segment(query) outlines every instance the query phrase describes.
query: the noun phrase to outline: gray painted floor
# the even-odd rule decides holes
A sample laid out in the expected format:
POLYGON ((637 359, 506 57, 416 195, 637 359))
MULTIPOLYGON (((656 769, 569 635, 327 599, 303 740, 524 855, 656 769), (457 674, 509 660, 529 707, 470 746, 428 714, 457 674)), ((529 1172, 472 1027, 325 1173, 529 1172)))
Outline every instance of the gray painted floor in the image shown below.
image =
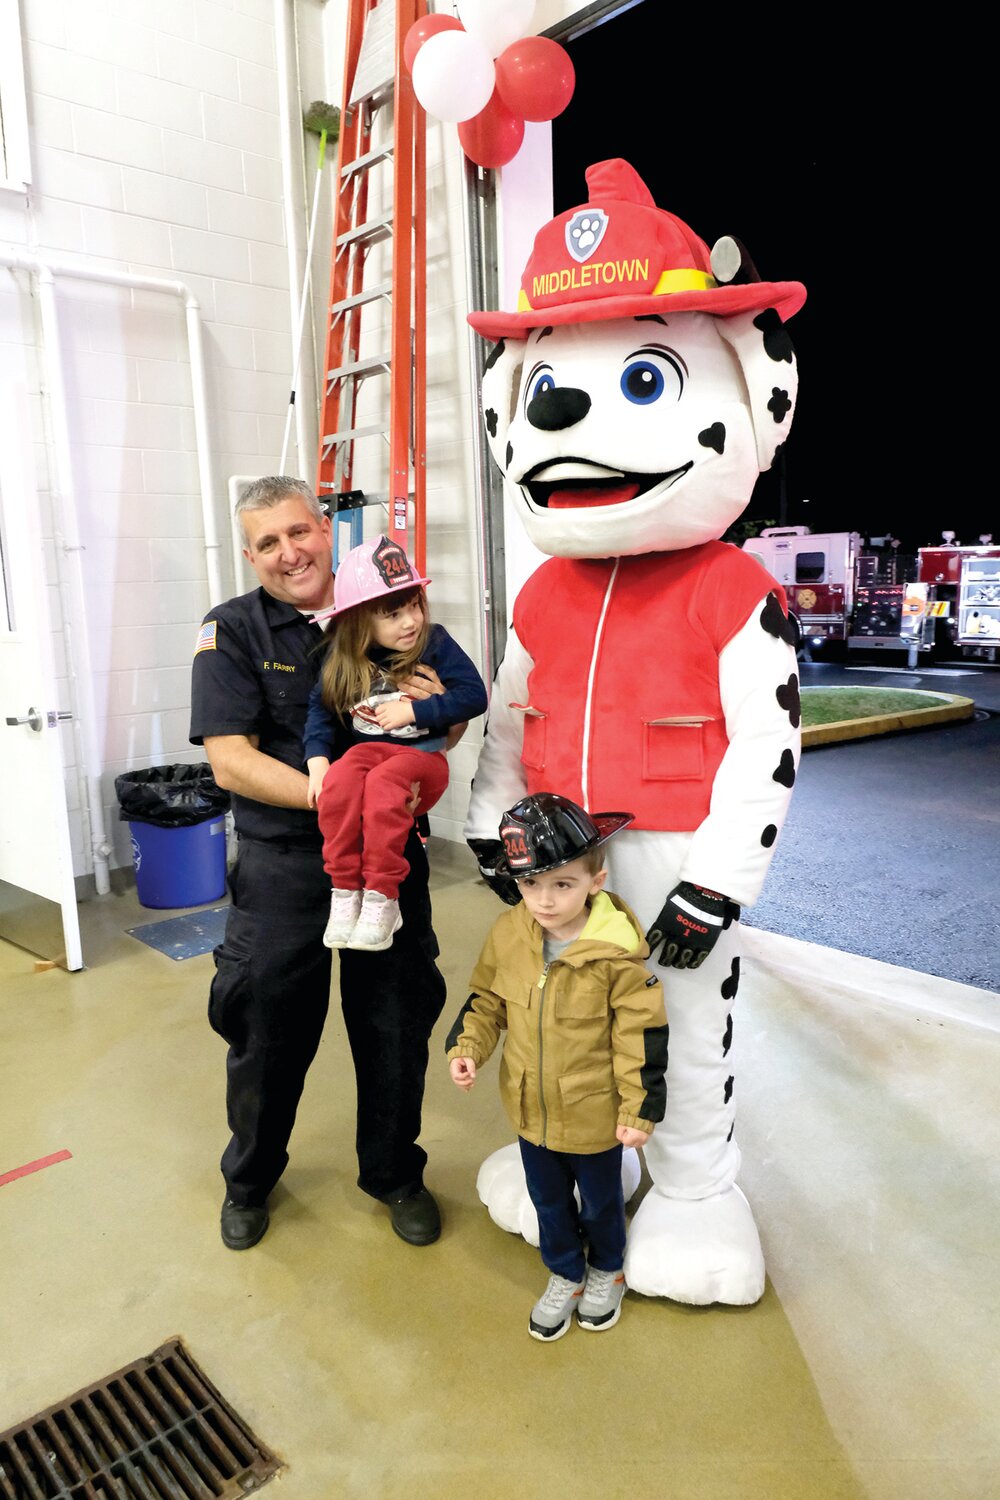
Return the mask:
POLYGON ((741 1182, 756 1211, 769 1272, 765 1297, 753 1308, 690 1308, 629 1293, 619 1326, 598 1338, 575 1329, 551 1348, 527 1337, 527 1312, 546 1281, 537 1250, 492 1224, 474 1189, 479 1162, 510 1139, 493 1059, 470 1097, 449 1082, 443 1044, 485 932, 500 908, 461 847, 431 840, 432 895, 450 999, 432 1040, 422 1138, 445 1223, 439 1243, 417 1250, 393 1236, 385 1210, 355 1188, 354 1082, 340 1010, 335 1004, 298 1113, 288 1170, 271 1200, 272 1227, 256 1249, 235 1255, 219 1242, 225 1048, 204 1017, 212 957, 176 962, 126 934, 147 916, 129 890, 81 906, 87 970, 34 972, 31 956, 0 941, 0 1173, 61 1149, 69 1159, 0 1187, 0 1260, 3 1277, 0 1431, 180 1334, 209 1377, 288 1467, 264 1493, 275 1500, 635 1500, 989 1500, 1000 1495, 1000 1301, 997 1290, 1000 1137, 995 1103, 1000 1034, 988 1007, 981 1023, 949 1020, 912 1004, 922 976, 855 960, 852 989, 835 953, 806 984, 758 957, 747 959, 734 1011, 741 1182))

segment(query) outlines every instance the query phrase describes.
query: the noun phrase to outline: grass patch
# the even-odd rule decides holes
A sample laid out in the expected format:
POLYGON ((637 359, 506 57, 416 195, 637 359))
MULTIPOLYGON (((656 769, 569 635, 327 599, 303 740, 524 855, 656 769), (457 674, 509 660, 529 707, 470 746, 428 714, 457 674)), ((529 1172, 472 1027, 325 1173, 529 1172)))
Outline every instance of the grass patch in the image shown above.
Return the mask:
POLYGON ((803 728, 848 720, 887 716, 903 712, 942 706, 943 699, 940 695, 910 690, 879 688, 834 687, 830 688, 804 688, 801 693, 803 728))

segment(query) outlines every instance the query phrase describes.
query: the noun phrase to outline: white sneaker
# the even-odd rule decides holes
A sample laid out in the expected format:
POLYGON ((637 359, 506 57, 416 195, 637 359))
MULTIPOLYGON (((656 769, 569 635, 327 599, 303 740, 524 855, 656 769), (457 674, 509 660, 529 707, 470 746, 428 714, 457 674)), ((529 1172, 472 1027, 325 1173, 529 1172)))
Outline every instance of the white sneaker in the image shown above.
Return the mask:
POLYGON ((577 1318, 581 1327, 593 1331, 601 1331, 613 1327, 620 1317, 622 1301, 626 1288, 623 1270, 603 1271, 588 1265, 583 1294, 577 1306, 577 1318))
POLYGON ((332 892, 330 916, 323 937, 323 944, 329 948, 340 948, 347 945, 355 928, 362 906, 363 891, 359 890, 345 890, 334 888, 332 892))
POLYGON ((365 891, 357 922, 349 941, 343 945, 361 951, 383 951, 391 946, 394 935, 402 926, 398 900, 391 899, 376 891, 365 891))

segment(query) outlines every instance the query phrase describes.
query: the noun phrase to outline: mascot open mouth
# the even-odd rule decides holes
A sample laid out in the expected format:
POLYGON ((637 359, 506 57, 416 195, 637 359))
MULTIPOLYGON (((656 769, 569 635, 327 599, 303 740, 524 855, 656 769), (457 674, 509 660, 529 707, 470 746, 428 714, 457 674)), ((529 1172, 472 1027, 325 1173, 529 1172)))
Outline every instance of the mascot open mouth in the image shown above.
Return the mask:
POLYGON ((692 461, 676 469, 657 473, 637 473, 608 468, 582 459, 569 458, 551 462, 543 462, 528 472, 519 482, 537 507, 555 509, 579 507, 605 506, 626 503, 661 486, 667 488, 694 467, 692 461))

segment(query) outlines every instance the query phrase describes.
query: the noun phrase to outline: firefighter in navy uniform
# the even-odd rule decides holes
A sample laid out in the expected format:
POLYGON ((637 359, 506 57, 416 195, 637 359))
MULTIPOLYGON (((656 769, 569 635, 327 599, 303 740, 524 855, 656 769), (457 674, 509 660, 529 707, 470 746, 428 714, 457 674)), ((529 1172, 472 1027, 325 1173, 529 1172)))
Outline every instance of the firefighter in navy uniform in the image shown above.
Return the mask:
MULTIPOLYGON (((332 603, 331 530, 313 494, 299 481, 280 476, 256 481, 237 506, 246 544, 244 551, 262 586, 211 610, 201 628, 193 664, 191 741, 203 745, 218 784, 230 791, 239 846, 230 881, 232 903, 209 997, 210 1024, 227 1042, 227 1110, 232 1136, 220 1163, 227 1187, 221 1219, 222 1240, 230 1249, 249 1249, 269 1227, 267 1199, 288 1162, 287 1147, 307 1071, 317 1050, 329 1004, 331 953, 322 943, 330 900, 315 812, 308 810, 302 736, 323 633, 308 615, 332 603)), ((403 925, 388 951, 343 951, 340 960, 342 1006, 357 1077, 357 1146, 360 1188, 389 1205, 394 1231, 411 1244, 430 1244, 441 1232, 437 1205, 421 1181, 426 1155, 417 1143, 430 1034, 444 1004, 445 983, 435 963, 438 948, 431 924, 426 855, 415 831, 405 849, 411 870, 399 893, 403 925)), ((443 690, 432 670, 406 687, 418 698, 443 690)))

